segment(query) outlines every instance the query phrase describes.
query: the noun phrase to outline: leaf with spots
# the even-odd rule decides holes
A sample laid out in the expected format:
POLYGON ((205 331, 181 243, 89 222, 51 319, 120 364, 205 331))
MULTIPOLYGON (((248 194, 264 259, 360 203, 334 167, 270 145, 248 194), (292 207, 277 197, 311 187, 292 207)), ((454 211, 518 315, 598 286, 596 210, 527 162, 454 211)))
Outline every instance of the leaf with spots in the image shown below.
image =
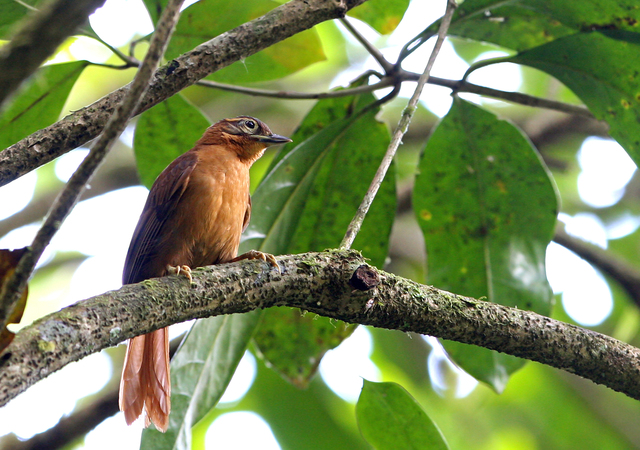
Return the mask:
MULTIPOLYGON (((375 120, 376 109, 360 116, 356 114, 363 106, 374 101, 373 95, 366 95, 357 99, 343 98, 320 101, 309 113, 293 136, 294 142, 285 147, 276 158, 273 166, 254 194, 252 219, 245 235, 241 251, 255 248, 273 253, 294 253, 308 251, 318 251, 337 246, 366 191, 389 142, 389 133, 385 126, 375 120)), ((255 337, 258 348, 267 361, 287 379, 297 386, 306 386, 314 374, 325 352, 336 346, 352 333, 354 327, 311 314, 302 314, 298 309, 282 308, 267 310, 255 337)), ((352 247, 360 250, 377 265, 382 265, 386 257, 393 217, 388 211, 395 211, 395 184, 391 175, 383 184, 352 247)))
MULTIPOLYGON (((451 110, 438 126, 429 140, 421 159, 413 193, 413 203, 418 222, 423 232, 428 256, 428 282, 439 288, 477 298, 485 297, 494 302, 549 315, 552 295, 545 273, 545 252, 553 234, 558 205, 554 188, 539 156, 525 137, 513 125, 478 107, 455 97, 451 110)), ((445 348, 458 365, 475 377, 489 384, 497 391, 502 391, 510 374, 523 365, 523 360, 481 348, 445 341, 445 348)))
MULTIPOLYGON (((595 0, 569 1, 529 0, 525 2, 518 0, 467 0, 459 5, 453 17, 449 31, 450 35, 491 43, 507 48, 520 51, 538 46, 569 35, 597 30, 624 30, 637 32, 640 21, 640 11, 637 0, 595 0)), ((423 37, 436 33, 440 22, 438 21, 425 30, 423 37)))

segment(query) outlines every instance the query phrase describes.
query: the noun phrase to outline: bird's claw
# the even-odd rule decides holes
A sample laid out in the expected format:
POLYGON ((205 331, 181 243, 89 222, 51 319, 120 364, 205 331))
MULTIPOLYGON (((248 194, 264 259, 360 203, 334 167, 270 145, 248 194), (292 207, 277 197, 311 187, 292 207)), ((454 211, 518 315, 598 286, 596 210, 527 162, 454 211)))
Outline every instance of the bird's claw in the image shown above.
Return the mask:
POLYGON ((252 260, 259 259, 268 263, 277 270, 279 274, 281 274, 281 270, 274 256, 271 254, 255 250, 251 250, 235 258, 229 262, 235 262, 248 259, 248 260, 252 260))
POLYGON ((189 281, 191 285, 193 283, 192 272, 191 268, 189 266, 185 265, 175 266, 167 265, 167 271, 169 274, 178 275, 183 274, 189 281))

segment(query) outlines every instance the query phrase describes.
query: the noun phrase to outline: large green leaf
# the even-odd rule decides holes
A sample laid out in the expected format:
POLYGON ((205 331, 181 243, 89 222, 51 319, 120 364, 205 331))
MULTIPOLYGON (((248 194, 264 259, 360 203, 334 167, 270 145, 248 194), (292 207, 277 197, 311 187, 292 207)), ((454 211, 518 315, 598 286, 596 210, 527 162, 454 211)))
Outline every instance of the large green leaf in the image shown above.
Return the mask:
POLYGON ((193 147, 195 143, 203 134, 210 124, 209 120, 205 118, 201 111, 192 105, 179 94, 171 97, 143 113, 137 121, 134 139, 134 149, 138 170, 142 184, 150 188, 159 174, 176 158, 193 147))
MULTIPOLYGON (((552 236, 558 207, 555 192, 545 168, 529 142, 515 127, 478 107, 456 98, 452 108, 430 138, 420 163, 414 189, 413 202, 419 224, 424 234, 428 255, 428 281, 437 287, 477 298, 485 297, 494 302, 549 315, 552 295, 545 273, 545 253, 552 236)), ((445 348, 460 366, 475 377, 489 384, 499 392, 503 389, 509 375, 524 363, 519 359, 484 349, 446 342, 445 348)))
POLYGON ((51 65, 43 67, 24 84, 4 111, 0 117, 0 150, 5 148, 34 132, 49 125, 58 119, 71 89, 84 69, 89 63, 85 61, 77 61, 68 63, 51 65))
POLYGON ((578 95, 598 119, 605 120, 610 126, 609 132, 627 151, 636 163, 640 165, 640 59, 640 34, 615 30, 579 34, 566 37, 545 45, 521 53, 506 60, 539 69, 557 78, 578 95))
POLYGON ((222 396, 237 366, 245 351, 254 330, 260 318, 259 310, 246 314, 221 316, 198 320, 193 326, 171 362, 172 408, 167 433, 161 433, 153 428, 146 429, 142 436, 141 448, 191 450, 191 428, 213 408, 222 396))
MULTIPOLYGON (((374 101, 373 97, 366 96, 358 101, 351 99, 336 99, 319 102, 311 111, 293 136, 294 142, 304 141, 297 147, 288 146, 275 159, 275 164, 254 195, 254 217, 247 234, 253 248, 261 245, 263 250, 275 248, 281 253, 321 250, 338 245, 372 178, 389 141, 389 133, 383 125, 375 121, 373 110, 354 121, 356 112, 365 104, 374 101), (286 208, 280 210, 272 205, 273 198, 283 195, 287 200, 286 208), (264 229, 259 222, 264 218, 275 225, 273 229, 264 229), (274 221, 269 215, 279 217, 274 221), (269 203, 262 204, 262 197, 269 203)), ((324 353, 334 347, 351 334, 353 327, 310 314, 302 315, 298 309, 284 308, 266 311, 261 325, 255 336, 258 347, 265 359, 284 376, 298 386, 305 386, 313 375, 324 353)), ((353 247, 362 249, 374 264, 382 265, 386 256, 389 236, 395 208, 394 179, 390 176, 383 186, 353 247)))
MULTIPOLYGON (((467 0, 459 5, 453 17, 448 34, 481 41, 489 42, 519 51, 537 46, 571 34, 592 30, 611 29, 637 31, 640 20, 640 9, 636 0, 587 0, 583 1, 515 0, 467 0)), ((431 32, 437 31, 438 22, 427 29, 431 32)))
POLYGON ((399 449, 410 450, 445 450, 449 448, 441 432, 415 399, 401 386, 393 382, 377 383, 364 380, 363 388, 356 406, 356 414, 358 425, 363 436, 376 450, 395 450, 399 449))
MULTIPOLYGON (((234 2, 219 0, 201 0, 184 10, 165 54, 167 59, 173 58, 222 33, 262 15, 279 5, 275 2, 270 0, 244 0, 240 6, 234 2)), ((307 30, 233 64, 207 77, 216 81, 237 83, 249 83, 277 79, 295 72, 311 64, 325 59, 320 40, 315 30, 307 30)), ((159 3, 148 0, 147 5, 149 11, 157 11, 159 3)), ((153 13, 152 18, 158 14, 153 13)))
POLYGON ((377 31, 382 34, 389 34, 394 31, 402 19, 405 12, 409 4, 409 0, 377 0, 366 2, 351 10, 347 15, 361 20, 367 23, 377 31))

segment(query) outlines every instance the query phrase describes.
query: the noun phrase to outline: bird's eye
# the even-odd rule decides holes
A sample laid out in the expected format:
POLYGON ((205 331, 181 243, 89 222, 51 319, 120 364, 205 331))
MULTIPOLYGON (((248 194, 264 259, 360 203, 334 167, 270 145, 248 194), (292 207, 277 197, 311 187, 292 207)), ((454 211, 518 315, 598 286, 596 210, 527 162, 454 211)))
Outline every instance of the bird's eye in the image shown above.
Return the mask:
POLYGON ((245 125, 249 130, 253 130, 256 128, 256 124, 255 122, 251 120, 247 120, 246 122, 245 120, 245 125))

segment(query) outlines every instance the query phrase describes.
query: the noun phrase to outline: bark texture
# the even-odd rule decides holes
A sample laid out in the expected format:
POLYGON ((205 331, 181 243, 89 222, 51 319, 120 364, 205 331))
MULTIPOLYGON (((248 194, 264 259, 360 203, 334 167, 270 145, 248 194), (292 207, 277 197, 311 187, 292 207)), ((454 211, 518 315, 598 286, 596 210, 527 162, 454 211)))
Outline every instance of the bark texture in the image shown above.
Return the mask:
POLYGON ((485 347, 566 370, 640 400, 640 350, 610 337, 530 312, 457 295, 386 273, 366 264, 364 258, 357 251, 332 251, 280 257, 278 262, 283 272, 279 274, 264 262, 252 261, 208 267, 194 271, 194 282, 191 286, 183 276, 148 280, 85 300, 41 319, 19 332, 11 345, 0 354, 0 407, 34 383, 71 362, 132 337, 189 319, 243 312, 275 306, 291 306, 348 322, 431 335, 485 347), (353 281, 354 273, 356 278, 366 277, 363 285, 353 281))
MULTIPOLYGON (((293 0, 260 17, 222 34, 169 62, 155 72, 148 90, 135 113, 139 114, 210 74, 287 38, 327 20, 343 17, 347 11, 367 0, 293 0)), ((128 85, 111 93, 99 100, 69 115, 48 127, 38 131, 0 152, 0 187, 98 136, 128 89, 128 85)))

